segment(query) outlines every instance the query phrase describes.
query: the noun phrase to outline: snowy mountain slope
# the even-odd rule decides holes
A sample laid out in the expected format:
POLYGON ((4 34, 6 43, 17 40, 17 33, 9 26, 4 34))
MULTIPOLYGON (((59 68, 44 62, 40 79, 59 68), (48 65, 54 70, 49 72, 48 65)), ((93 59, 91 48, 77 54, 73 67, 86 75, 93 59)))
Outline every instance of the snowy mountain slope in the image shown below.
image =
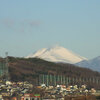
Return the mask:
POLYGON ((37 57, 48 61, 55 62, 60 62, 69 63, 73 64, 79 62, 83 60, 87 60, 87 59, 78 55, 73 53, 69 50, 65 48, 60 46, 55 46, 57 47, 49 48, 44 48, 40 50, 39 50, 33 54, 30 55, 25 58, 30 58, 37 57))
POLYGON ((95 58, 87 61, 85 60, 77 63, 75 64, 81 67, 84 67, 89 68, 93 70, 98 71, 100 72, 100 56, 99 56, 95 58))

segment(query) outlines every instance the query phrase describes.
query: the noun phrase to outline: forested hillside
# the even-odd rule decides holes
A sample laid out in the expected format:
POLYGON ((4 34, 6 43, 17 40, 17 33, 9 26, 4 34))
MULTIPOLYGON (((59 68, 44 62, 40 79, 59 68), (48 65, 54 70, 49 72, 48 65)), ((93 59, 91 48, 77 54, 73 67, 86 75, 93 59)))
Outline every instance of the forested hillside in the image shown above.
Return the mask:
MULTIPOLYGON (((100 73, 98 72, 96 72, 86 68, 82 68, 75 66, 71 64, 55 63, 50 62, 42 60, 43 59, 33 58, 24 59, 26 58, 20 58, 8 57, 9 61, 9 71, 10 79, 13 81, 27 81, 25 80, 32 82, 33 84, 37 84, 38 83, 38 79, 40 74, 49 75, 47 74, 56 75, 61 75, 67 77, 73 78, 77 80, 76 84, 80 84, 78 83, 84 84, 88 84, 88 86, 95 87, 95 88, 99 88, 100 82, 100 73)), ((71 82, 70 84, 72 84, 71 82)))

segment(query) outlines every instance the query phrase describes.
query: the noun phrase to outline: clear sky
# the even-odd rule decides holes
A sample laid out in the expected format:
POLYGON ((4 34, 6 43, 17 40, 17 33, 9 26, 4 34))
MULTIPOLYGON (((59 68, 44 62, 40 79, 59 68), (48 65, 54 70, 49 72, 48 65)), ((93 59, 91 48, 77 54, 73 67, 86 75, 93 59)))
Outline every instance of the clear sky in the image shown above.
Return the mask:
POLYGON ((10 56, 26 56, 34 52, 39 49, 52 46, 53 45, 59 45, 69 49, 73 51, 73 52, 90 59, 97 56, 100 56, 100 0, 0 0, 0 56, 4 56, 6 51, 8 51, 10 56))

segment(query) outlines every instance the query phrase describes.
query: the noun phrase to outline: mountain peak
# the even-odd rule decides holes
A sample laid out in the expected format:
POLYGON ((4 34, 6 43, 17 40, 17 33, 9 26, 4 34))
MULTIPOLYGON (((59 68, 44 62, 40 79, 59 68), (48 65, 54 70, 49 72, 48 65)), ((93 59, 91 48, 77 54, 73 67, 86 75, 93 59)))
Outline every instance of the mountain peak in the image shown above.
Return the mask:
POLYGON ((76 63, 76 65, 80 66, 81 67, 89 68, 95 71, 99 71, 100 73, 100 56, 97 57, 92 59, 86 61, 86 60, 76 63))
POLYGON ((40 50, 39 50, 33 54, 30 55, 26 57, 29 58, 37 57, 48 61, 54 62, 58 62, 71 63, 71 64, 79 62, 83 60, 86 60, 86 58, 80 56, 65 48, 61 46, 57 46, 59 45, 49 48, 44 48, 40 50))

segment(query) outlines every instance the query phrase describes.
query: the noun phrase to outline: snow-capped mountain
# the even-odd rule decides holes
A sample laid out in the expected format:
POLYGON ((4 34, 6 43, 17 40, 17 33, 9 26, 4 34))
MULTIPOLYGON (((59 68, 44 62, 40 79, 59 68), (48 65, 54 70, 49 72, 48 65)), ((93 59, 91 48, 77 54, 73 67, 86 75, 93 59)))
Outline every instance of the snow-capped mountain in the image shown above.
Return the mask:
POLYGON ((84 60, 88 60, 85 58, 80 56, 65 48, 60 46, 56 46, 52 48, 44 48, 40 50, 39 50, 33 54, 30 55, 25 58, 32 58, 37 57, 48 61, 55 62, 60 62, 69 63, 73 64, 84 60))
POLYGON ((79 65, 77 66, 88 68, 93 70, 98 71, 100 72, 100 56, 99 56, 95 58, 90 60, 86 60, 76 63, 76 65, 79 65))

